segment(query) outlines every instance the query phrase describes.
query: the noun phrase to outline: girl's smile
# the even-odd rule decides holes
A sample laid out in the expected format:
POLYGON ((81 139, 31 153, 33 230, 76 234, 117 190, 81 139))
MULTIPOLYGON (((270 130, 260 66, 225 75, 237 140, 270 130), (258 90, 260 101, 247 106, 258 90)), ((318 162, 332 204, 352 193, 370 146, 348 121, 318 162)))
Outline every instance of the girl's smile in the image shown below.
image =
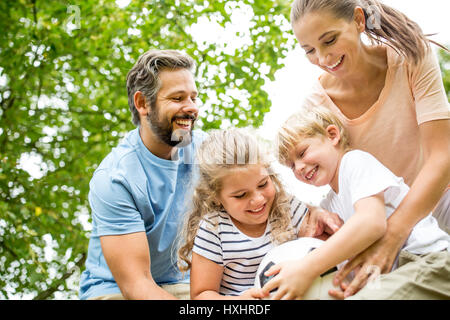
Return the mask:
POLYGON ((264 166, 255 164, 256 165, 248 165, 242 168, 233 169, 232 173, 225 176, 222 180, 222 189, 219 195, 219 200, 222 205, 240 231, 249 236, 258 237, 264 233, 275 196, 275 188, 267 170, 264 166))

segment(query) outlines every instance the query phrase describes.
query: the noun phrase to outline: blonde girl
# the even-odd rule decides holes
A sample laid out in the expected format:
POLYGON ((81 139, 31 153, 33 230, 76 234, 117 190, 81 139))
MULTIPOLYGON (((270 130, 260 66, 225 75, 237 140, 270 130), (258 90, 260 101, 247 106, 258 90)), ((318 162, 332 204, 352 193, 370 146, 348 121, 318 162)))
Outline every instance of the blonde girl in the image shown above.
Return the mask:
MULTIPOLYGON (((295 0, 292 5, 291 22, 295 36, 310 62, 325 71, 314 85, 313 91, 306 99, 305 106, 311 107, 322 105, 334 112, 341 120, 350 137, 351 147, 370 152, 397 176, 404 178, 410 190, 388 221, 387 231, 384 236, 351 260, 339 273, 337 278, 340 282, 353 270, 363 270, 368 267, 376 265, 384 274, 390 271, 397 255, 415 225, 432 210, 441 227, 449 230, 450 220, 450 192, 448 188, 450 179, 450 108, 443 86, 437 59, 430 47, 430 42, 417 24, 400 12, 376 0, 295 0), (363 35, 370 40, 365 41, 363 35)), ((356 279, 346 291, 347 295, 356 293, 366 282, 368 274, 358 272, 356 279)))
POLYGON ((271 159, 254 137, 242 129, 231 129, 212 132, 199 149, 198 154, 199 178, 193 194, 193 208, 188 213, 183 229, 183 243, 179 251, 179 266, 182 271, 191 270, 191 299, 254 299, 261 298, 261 291, 253 288, 256 271, 264 255, 275 245, 297 237, 302 219, 309 209, 301 202, 286 193, 278 177, 270 168, 271 159))

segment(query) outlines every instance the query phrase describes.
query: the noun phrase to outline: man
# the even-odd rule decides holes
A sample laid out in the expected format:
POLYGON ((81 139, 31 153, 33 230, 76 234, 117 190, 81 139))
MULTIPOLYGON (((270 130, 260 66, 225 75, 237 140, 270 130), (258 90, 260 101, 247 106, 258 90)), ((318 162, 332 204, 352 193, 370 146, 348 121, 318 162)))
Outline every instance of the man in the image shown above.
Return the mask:
MULTIPOLYGON (((80 299, 189 299, 189 275, 180 273, 176 265, 176 258, 174 245, 179 225, 189 200, 190 185, 194 180, 194 152, 206 135, 200 131, 193 131, 194 123, 198 116, 197 91, 192 71, 194 64, 193 59, 174 50, 150 50, 142 55, 127 76, 128 100, 134 123, 139 127, 128 133, 121 143, 105 158, 95 172, 90 183, 89 201, 92 213, 92 229, 85 270, 80 278, 80 299)), ((339 224, 337 215, 332 216, 320 210, 312 210, 302 225, 305 236, 317 236, 335 231, 339 224)))
POLYGON ((198 114, 197 90, 193 75, 194 61, 189 57, 173 50, 150 50, 142 55, 127 76, 128 100, 134 123, 139 127, 128 133, 121 143, 104 159, 94 174, 90 184, 89 200, 92 211, 92 230, 85 270, 80 279, 80 299, 160 299, 189 298, 189 276, 181 274, 176 266, 173 246, 181 218, 186 206, 187 185, 192 181, 194 148, 204 139, 204 133, 192 130, 198 114))

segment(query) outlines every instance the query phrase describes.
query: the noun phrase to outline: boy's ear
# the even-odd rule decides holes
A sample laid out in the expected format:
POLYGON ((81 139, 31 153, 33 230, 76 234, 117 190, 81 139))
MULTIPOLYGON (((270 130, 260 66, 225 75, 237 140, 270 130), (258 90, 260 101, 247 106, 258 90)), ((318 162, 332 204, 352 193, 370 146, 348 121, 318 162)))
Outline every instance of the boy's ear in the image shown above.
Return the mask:
POLYGON ((335 146, 339 144, 340 140, 340 132, 339 128, 335 125, 330 125, 326 128, 327 136, 332 142, 335 146))

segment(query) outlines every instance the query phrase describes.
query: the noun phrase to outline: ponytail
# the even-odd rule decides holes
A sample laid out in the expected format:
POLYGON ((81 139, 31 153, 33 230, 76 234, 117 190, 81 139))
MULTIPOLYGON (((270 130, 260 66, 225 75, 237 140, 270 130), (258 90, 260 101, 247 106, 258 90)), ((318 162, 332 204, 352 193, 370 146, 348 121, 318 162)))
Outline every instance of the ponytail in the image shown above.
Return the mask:
POLYGON ((449 50, 440 44, 429 39, 423 33, 418 24, 410 19, 401 12, 376 0, 295 0, 292 5, 291 14, 291 22, 293 26, 302 16, 309 12, 320 11, 326 9, 333 13, 338 18, 342 18, 349 21, 353 18, 355 9, 358 5, 363 9, 366 23, 365 33, 372 42, 378 44, 384 44, 389 46, 415 64, 421 61, 425 56, 429 47, 430 42, 435 44, 447 51, 449 50))

